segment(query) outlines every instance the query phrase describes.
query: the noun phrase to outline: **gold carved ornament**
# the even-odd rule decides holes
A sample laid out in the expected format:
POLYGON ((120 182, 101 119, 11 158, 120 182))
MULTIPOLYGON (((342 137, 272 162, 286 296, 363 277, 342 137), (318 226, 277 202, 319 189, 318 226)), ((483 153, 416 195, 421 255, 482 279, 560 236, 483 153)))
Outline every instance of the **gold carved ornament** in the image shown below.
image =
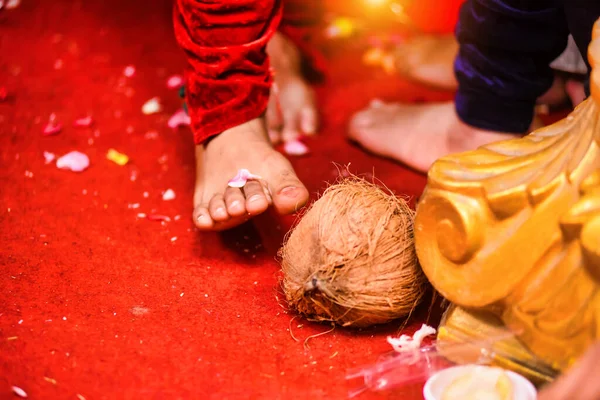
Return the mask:
POLYGON ((429 170, 427 186, 418 204, 415 225, 416 250, 424 272, 435 288, 453 304, 441 326, 438 341, 454 340, 447 327, 476 338, 498 329, 507 329, 516 333, 517 339, 505 344, 511 356, 502 361, 536 376, 543 381, 551 375, 532 365, 537 358, 556 370, 564 370, 600 336, 600 67, 600 24, 597 20, 587 54, 593 71, 590 80, 592 95, 563 120, 522 137, 491 144, 472 151, 440 158, 429 170))

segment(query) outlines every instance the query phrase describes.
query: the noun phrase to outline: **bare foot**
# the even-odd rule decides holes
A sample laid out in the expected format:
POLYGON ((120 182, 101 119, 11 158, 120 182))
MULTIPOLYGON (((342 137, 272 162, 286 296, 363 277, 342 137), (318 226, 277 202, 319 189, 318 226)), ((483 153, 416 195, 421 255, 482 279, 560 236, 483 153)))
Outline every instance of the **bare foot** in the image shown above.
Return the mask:
POLYGON ((454 61, 458 53, 459 48, 458 43, 453 35, 426 35, 414 37, 408 40, 406 44, 399 45, 395 52, 395 65, 399 73, 414 81, 425 85, 447 90, 455 90, 458 86, 454 73, 454 61))
POLYGON ((272 204, 280 215, 293 213, 305 204, 308 198, 308 191, 297 177, 289 161, 272 147, 267 136, 263 119, 256 119, 225 131, 204 145, 196 145, 196 181, 193 218, 197 227, 201 229, 218 231, 228 229, 243 223, 252 217, 262 213, 272 204), (240 169, 246 169, 263 179, 249 181, 242 189, 228 187, 228 181, 234 177, 240 169))
POLYGON ((280 33, 276 33, 268 43, 267 50, 274 73, 275 82, 272 89, 266 115, 270 138, 275 143, 281 140, 287 141, 296 139, 302 134, 313 135, 317 130, 318 118, 313 90, 303 78, 300 67, 300 55, 296 46, 286 37, 280 33))
POLYGON ((509 139, 513 135, 497 132, 492 132, 470 127, 459 120, 452 102, 415 105, 387 104, 375 99, 368 108, 356 114, 350 122, 349 138, 375 154, 393 159, 422 172, 427 172, 431 165, 439 158, 450 154, 472 150, 489 143, 509 139))

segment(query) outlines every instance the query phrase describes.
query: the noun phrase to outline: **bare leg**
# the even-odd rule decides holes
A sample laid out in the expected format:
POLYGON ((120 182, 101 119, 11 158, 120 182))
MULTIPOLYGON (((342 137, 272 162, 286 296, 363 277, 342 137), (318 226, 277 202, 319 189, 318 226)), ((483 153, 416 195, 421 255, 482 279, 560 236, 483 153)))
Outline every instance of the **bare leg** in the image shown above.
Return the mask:
POLYGON ((317 130, 318 118, 316 108, 316 102, 312 90, 301 74, 300 67, 300 55, 296 46, 281 33, 276 33, 269 42, 267 49, 275 76, 275 83, 272 89, 266 116, 270 139, 275 143, 281 140, 292 140, 303 134, 313 135, 317 130))

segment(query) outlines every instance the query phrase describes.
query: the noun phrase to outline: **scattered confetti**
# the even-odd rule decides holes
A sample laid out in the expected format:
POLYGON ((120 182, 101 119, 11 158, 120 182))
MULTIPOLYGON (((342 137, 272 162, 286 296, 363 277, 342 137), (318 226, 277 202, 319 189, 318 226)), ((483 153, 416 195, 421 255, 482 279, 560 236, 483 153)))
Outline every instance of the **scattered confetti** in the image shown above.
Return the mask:
POLYGON ((45 164, 48 164, 52 162, 55 158, 56 157, 55 154, 50 152, 44 151, 43 154, 45 160, 45 164))
POLYGON ((176 196, 174 191, 172 189, 168 189, 163 193, 162 198, 165 201, 167 201, 175 199, 176 196))
POLYGON ((154 97, 146 102, 142 107, 142 110, 143 114, 148 115, 160 112, 162 109, 160 102, 160 100, 158 97, 154 97))
POLYGON ((304 155, 308 153, 309 151, 308 147, 305 144, 298 140, 291 140, 293 141, 289 141, 284 144, 284 150, 286 154, 296 156, 304 155))
POLYGON ((174 75, 170 77, 169 77, 167 81, 167 87, 171 89, 179 88, 184 85, 183 84, 183 80, 182 76, 178 75, 174 75))
POLYGON ((120 153, 116 150, 112 148, 108 150, 106 157, 109 160, 121 166, 122 166, 126 165, 129 161, 129 159, 127 155, 120 153))
POLYGON ((44 376, 44 380, 47 382, 52 383, 50 384, 56 385, 57 383, 57 381, 55 379, 44 376))
POLYGON ((18 323, 19 325, 23 323, 23 320, 22 319, 18 321, 18 323))
POLYGON ((168 216, 156 214, 149 214, 148 216, 147 214, 147 219, 151 220, 152 221, 164 221, 169 222, 170 220, 170 218, 168 216))
POLYGON ((78 399, 79 400, 86 400, 86 399, 83 395, 79 394, 76 394, 76 396, 78 399))
POLYGON ((25 177, 31 178, 33 177, 33 173, 30 171, 25 171, 25 177))
POLYGON ((144 198, 148 198, 149 197, 149 193, 147 192, 143 192, 143 196, 144 198))
POLYGON ((88 127, 92 125, 93 121, 91 116, 85 116, 87 117, 82 117, 75 120, 73 124, 76 127, 88 127))
POLYGON ((175 215, 173 219, 176 221, 177 221, 182 217, 179 215, 175 215))
POLYGON ((433 328, 425 324, 423 324, 421 328, 414 333, 412 337, 408 335, 402 335, 398 338, 394 338, 389 336, 387 338, 387 342, 392 346, 395 351, 400 352, 404 352, 414 350, 420 348, 422 342, 425 337, 433 335, 436 333, 436 329, 433 328))
POLYGON ((173 236, 170 240, 172 241, 170 242, 175 242, 177 239, 176 235, 174 238, 173 236))
POLYGON ((172 115, 169 119, 167 123, 170 128, 174 129, 180 126, 189 126, 191 123, 191 119, 189 115, 182 109, 180 109, 172 115))
POLYGON ((140 204, 138 203, 130 203, 129 205, 128 203, 128 208, 131 209, 136 209, 140 207, 140 204))
POLYGON ((147 217, 148 216, 144 213, 139 213, 138 212, 137 217, 142 219, 147 217))
POLYGON ((130 125, 128 125, 126 129, 126 133, 130 134, 134 132, 134 127, 130 125))
POLYGON ((20 397, 25 398, 29 397, 28 396, 26 392, 21 388, 16 386, 12 386, 12 389, 14 393, 20 397))
POLYGON ((62 59, 57 59, 54 64, 54 69, 57 70, 61 70, 64 65, 64 63, 62 59))
POLYGON ((131 65, 128 65, 124 70, 124 74, 126 77, 130 77, 134 76, 134 75, 136 71, 135 67, 131 65))
POLYGON ((76 151, 73 151, 57 159, 56 166, 60 169, 67 169, 76 172, 81 172, 88 168, 90 163, 88 156, 80 152, 76 151))
POLYGON ((49 136, 58 134, 62 129, 62 124, 58 123, 56 120, 56 116, 53 112, 49 118, 49 120, 42 132, 44 136, 49 136))
POLYGON ((248 180, 258 180, 262 179, 260 176, 252 174, 246 169, 240 169, 235 177, 228 182, 228 187, 240 188, 244 187, 248 180))

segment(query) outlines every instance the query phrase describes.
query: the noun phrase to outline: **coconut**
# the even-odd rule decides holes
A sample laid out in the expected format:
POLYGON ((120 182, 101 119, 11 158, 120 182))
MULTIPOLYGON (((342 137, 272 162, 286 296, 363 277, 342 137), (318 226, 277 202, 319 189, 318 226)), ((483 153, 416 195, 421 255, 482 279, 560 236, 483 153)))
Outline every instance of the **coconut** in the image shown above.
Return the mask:
POLYGON ((308 210, 289 234, 279 254, 283 271, 282 287, 290 307, 311 320, 322 321, 331 321, 343 326, 362 327, 389 322, 395 319, 407 317, 420 301, 427 289, 427 281, 421 269, 415 252, 413 231, 414 213, 405 200, 384 191, 376 185, 355 177, 351 177, 329 187, 323 194, 308 210))

